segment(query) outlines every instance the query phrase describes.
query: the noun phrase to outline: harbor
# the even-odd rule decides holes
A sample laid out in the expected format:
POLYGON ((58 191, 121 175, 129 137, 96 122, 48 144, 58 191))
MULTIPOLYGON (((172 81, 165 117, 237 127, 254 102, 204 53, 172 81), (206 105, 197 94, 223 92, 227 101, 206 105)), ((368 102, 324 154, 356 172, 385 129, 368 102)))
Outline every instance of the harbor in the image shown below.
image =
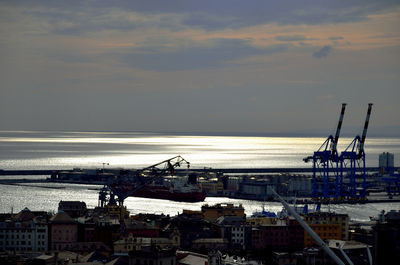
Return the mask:
POLYGON ((350 265, 387 265, 400 260, 400 122, 400 88, 400 1, 267 1, 193 1, 125 1, 20 1, 4 0, 0 6, 1 51, 0 142, 0 265, 350 265))
MULTIPOLYGON (((196 175, 196 180, 201 186, 207 197, 223 197, 235 199, 240 199, 262 201, 277 201, 268 191, 268 187, 279 191, 291 201, 295 198, 299 204, 312 204, 316 202, 312 197, 311 180, 312 182, 312 169, 308 168, 234 168, 236 169, 219 168, 187 169, 177 168, 173 170, 177 178, 181 178, 190 173, 196 175), (290 188, 295 186, 296 184, 296 189, 290 188)), ((112 180, 121 181, 128 176, 140 171, 139 169, 119 169, 105 168, 89 169, 76 168, 72 170, 0 170, 0 176, 7 176, 7 178, 0 179, 0 184, 7 185, 19 185, 23 186, 29 184, 31 187, 36 184, 42 184, 37 188, 52 188, 59 189, 63 187, 44 186, 45 183, 57 183, 91 185, 106 185, 112 180), (34 178, 34 176, 40 176, 40 178, 34 178)), ((400 196, 388 196, 384 181, 379 182, 379 168, 366 168, 368 175, 367 179, 369 184, 368 195, 364 200, 321 200, 320 202, 324 204, 363 203, 377 203, 396 202, 400 201, 400 196)), ((141 197, 146 196, 144 192, 135 194, 141 197)), ((156 195, 148 196, 156 198, 156 195)), ((167 196, 166 199, 172 199, 167 196)))
MULTIPOLYGON (((125 258, 132 254, 124 248, 132 247, 129 241, 148 242, 139 235, 152 236, 150 245, 160 244, 162 250, 171 243, 170 236, 181 239, 172 247, 202 253, 204 261, 215 256, 206 249, 217 249, 235 257, 244 252, 249 259, 261 259, 270 264, 271 259, 280 260, 287 256, 259 251, 265 249, 284 252, 296 250, 296 259, 306 260, 309 255, 309 246, 316 250, 313 240, 286 215, 281 203, 270 191, 275 190, 291 205, 296 208, 321 237, 334 247, 338 240, 343 244, 352 244, 350 238, 359 240, 356 245, 363 250, 370 242, 363 235, 374 236, 369 232, 359 232, 374 226, 381 227, 392 226, 385 222, 377 224, 375 219, 392 218, 392 210, 400 208, 399 197, 392 191, 389 195, 386 179, 398 173, 397 167, 382 166, 381 157, 391 158, 392 151, 396 156, 400 149, 400 140, 370 139, 366 160, 369 166, 354 169, 356 176, 365 174, 366 196, 362 198, 313 198, 313 181, 320 181, 314 165, 304 163, 303 159, 324 139, 297 138, 241 137, 194 137, 170 136, 139 138, 129 133, 129 140, 117 145, 111 143, 121 140, 106 134, 93 134, 91 138, 75 139, 80 143, 63 152, 67 147, 54 145, 53 140, 70 142, 74 135, 61 136, 56 133, 45 136, 23 137, 27 147, 21 148, 16 140, 0 142, 8 149, 0 163, 0 188, 1 200, 0 211, 7 225, 16 224, 17 217, 30 210, 49 220, 36 225, 46 224, 48 229, 55 229, 60 209, 72 215, 72 220, 63 215, 62 220, 67 219, 90 233, 75 232, 78 239, 73 241, 67 246, 49 233, 43 244, 36 249, 47 249, 48 258, 58 259, 53 252, 55 248, 60 258, 66 249, 87 255, 88 248, 80 249, 93 240, 97 241, 93 251, 103 248, 99 245, 104 243, 109 249, 107 261, 124 252, 125 258), (349 231, 338 235, 344 224, 335 222, 336 218, 345 218, 349 231), (243 237, 229 228, 231 220, 235 222, 234 226, 243 229, 243 237), (215 219, 217 213, 222 211, 229 215, 215 219), (151 229, 158 223, 164 224, 160 230, 151 229), (168 144, 159 144, 165 140, 174 142, 173 148, 168 144), (139 224, 138 219, 143 220, 138 231, 131 229, 139 224), (32 154, 30 143, 34 143, 37 153, 32 154), (271 231, 277 232, 277 237, 269 235, 271 231), (165 231, 172 232, 166 239, 165 231), (330 237, 323 229, 331 231, 330 237), (112 238, 111 230, 118 238, 112 238), (284 241, 291 244, 275 244, 284 241), (137 142, 148 142, 145 146, 137 142), (307 143, 307 149, 300 143, 307 143), (80 210, 76 214, 71 209, 80 210), (240 216, 230 216, 233 212, 240 216), (168 230, 174 225, 176 229, 168 230), (91 232, 93 237, 87 237, 91 232)), ((9 239, 9 247, 23 252, 24 246, 16 245, 16 239, 9 239)), ((312 255, 323 263, 328 261, 319 250, 312 255)), ((178 251, 171 253, 171 258, 185 260, 178 251)), ((343 171, 343 179, 346 183, 350 178, 350 173, 343 171)), ((140 244, 141 254, 146 255, 146 246, 140 244)), ((8 259, 14 255, 4 254, 0 259, 8 259)))

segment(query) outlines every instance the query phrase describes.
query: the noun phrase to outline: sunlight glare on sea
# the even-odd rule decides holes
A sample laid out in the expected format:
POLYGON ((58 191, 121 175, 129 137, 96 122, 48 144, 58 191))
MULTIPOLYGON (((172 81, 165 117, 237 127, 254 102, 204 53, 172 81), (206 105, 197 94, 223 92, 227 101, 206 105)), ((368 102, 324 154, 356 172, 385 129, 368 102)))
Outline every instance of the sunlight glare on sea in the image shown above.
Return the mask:
MULTIPOLYGON (((313 154, 325 140, 324 138, 290 137, 218 136, 178 135, 154 133, 124 132, 10 132, 0 131, 0 169, 60 169, 87 168, 143 168, 179 155, 190 162, 191 168, 211 167, 216 168, 258 168, 287 167, 312 167, 312 164, 305 164, 302 159, 313 154)), ((12 208, 18 211, 26 207, 32 210, 57 210, 59 200, 74 200, 85 201, 89 208, 97 206, 98 190, 102 186, 52 183, 19 186, 11 185, 0 185, 0 212, 9 212, 12 208), (37 187, 42 185, 47 187, 37 187)), ((149 213, 161 213, 174 215, 183 209, 199 210, 203 203, 242 203, 246 210, 246 214, 261 210, 264 202, 234 199, 209 197, 202 203, 185 203, 162 200, 129 197, 125 203, 133 215, 140 212, 149 213)), ((400 155, 400 138, 368 138, 365 145, 367 166, 374 167, 378 165, 378 155, 383 152, 392 152, 395 156, 395 166, 400 155)), ((370 216, 375 216, 382 210, 398 208, 398 204, 370 204, 362 207, 349 205, 335 205, 331 208, 338 212, 349 213, 353 219, 368 220, 370 216)), ((277 211, 281 209, 281 204, 272 202, 264 204, 266 210, 277 211)), ((337 150, 342 151, 353 139, 342 137, 337 150)), ((19 178, 44 178, 47 176, 12 176, 19 178)))
MULTIPOLYGON (((87 132, 4 132, 0 133, 0 169, 71 169, 76 167, 85 168, 101 168, 105 162, 107 167, 120 168, 139 168, 151 165, 178 155, 182 156, 191 163, 192 168, 212 167, 217 168, 236 168, 307 167, 312 165, 305 164, 302 159, 316 151, 325 140, 324 138, 292 137, 214 136, 178 135, 154 133, 87 132)), ((378 154, 384 151, 400 155, 400 140, 396 138, 368 138, 365 147, 367 151, 367 166, 377 166, 378 154)), ((342 150, 351 142, 352 138, 342 138, 339 142, 338 150, 342 150)))

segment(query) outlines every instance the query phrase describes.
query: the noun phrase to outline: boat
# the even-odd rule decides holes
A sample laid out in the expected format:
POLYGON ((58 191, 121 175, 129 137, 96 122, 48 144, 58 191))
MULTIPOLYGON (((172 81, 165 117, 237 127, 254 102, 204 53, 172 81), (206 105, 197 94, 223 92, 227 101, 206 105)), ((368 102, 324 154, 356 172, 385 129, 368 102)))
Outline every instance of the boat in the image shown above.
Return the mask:
POLYGON ((138 197, 151 198, 160 199, 164 199, 183 202, 200 202, 204 201, 206 197, 206 193, 200 189, 197 185, 190 184, 179 187, 173 186, 169 187, 164 185, 157 185, 149 184, 138 190, 133 192, 131 196, 138 197))
POLYGON ((162 178, 156 181, 151 182, 143 185, 124 183, 116 183, 111 186, 112 191, 117 195, 121 194, 122 196, 131 197, 139 197, 159 199, 163 199, 182 202, 201 202, 205 200, 206 196, 206 192, 202 190, 199 184, 187 181, 185 177, 175 177, 173 178, 162 178))

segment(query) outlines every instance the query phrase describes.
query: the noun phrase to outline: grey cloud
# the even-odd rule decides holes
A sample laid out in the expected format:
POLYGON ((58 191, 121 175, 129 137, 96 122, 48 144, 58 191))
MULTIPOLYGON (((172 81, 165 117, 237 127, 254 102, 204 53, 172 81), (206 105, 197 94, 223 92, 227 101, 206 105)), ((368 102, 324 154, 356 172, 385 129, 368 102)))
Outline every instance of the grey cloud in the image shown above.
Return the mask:
POLYGON ((328 45, 327 45, 323 47, 319 50, 313 53, 313 57, 318 58, 323 58, 328 56, 332 49, 332 47, 328 45))
POLYGON ((380 39, 393 38, 397 38, 398 36, 398 34, 390 34, 386 33, 388 34, 382 34, 371 36, 368 38, 375 39, 380 39))
POLYGON ((137 1, 111 1, 105 0, 93 2, 89 1, 52 1, 41 1, 24 2, 14 1, 3 1, 3 4, 27 7, 27 11, 40 18, 46 19, 55 26, 55 31, 62 34, 76 34, 107 29, 128 30, 140 27, 167 27, 177 31, 185 27, 198 27, 209 31, 227 28, 237 28, 271 23, 286 24, 307 24, 311 25, 329 23, 340 23, 364 20, 370 15, 399 6, 400 2, 393 0, 382 1, 370 0, 338 0, 334 1, 326 0, 318 0, 300 1, 296 0, 280 1, 250 0, 246 1, 238 0, 206 0, 202 1, 192 0, 173 0, 169 1, 159 0, 137 1), (124 16, 109 16, 116 11, 129 13, 136 12, 150 17, 148 20, 133 21, 124 16), (152 19, 151 15, 164 15, 163 20, 152 19), (66 21, 68 25, 59 25, 61 21, 66 21))
POLYGON ((345 38, 341 36, 332 36, 334 37, 330 37, 329 40, 335 41, 339 40, 343 40, 345 38))
POLYGON ((23 14, 34 18, 38 18, 47 21, 50 27, 50 33, 68 35, 81 35, 90 32, 95 32, 105 30, 129 31, 137 29, 150 28, 167 28, 174 31, 183 29, 180 20, 180 16, 172 16, 169 14, 149 14, 132 11, 128 11, 117 8, 103 8, 96 6, 97 7, 67 8, 63 9, 59 8, 35 8, 24 10, 23 14))
POLYGON ((118 57, 121 62, 132 67, 146 70, 165 71, 190 70, 198 69, 219 67, 227 63, 237 59, 253 55, 259 55, 283 52, 288 49, 288 45, 273 45, 266 47, 258 47, 252 46, 251 42, 247 40, 235 39, 216 39, 208 41, 210 43, 201 45, 195 44, 177 48, 155 47, 146 47, 136 48, 121 54, 113 55, 118 57))
POLYGON ((302 35, 295 35, 291 36, 277 36, 275 39, 279 41, 302 41, 307 40, 307 37, 302 35))

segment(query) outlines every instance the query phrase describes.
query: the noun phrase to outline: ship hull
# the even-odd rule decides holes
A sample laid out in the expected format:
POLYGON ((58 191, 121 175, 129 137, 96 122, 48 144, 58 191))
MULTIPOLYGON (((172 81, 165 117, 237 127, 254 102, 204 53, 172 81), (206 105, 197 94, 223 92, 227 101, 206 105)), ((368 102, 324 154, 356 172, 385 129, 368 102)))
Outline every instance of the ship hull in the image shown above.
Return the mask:
POLYGON ((205 200, 206 196, 205 192, 201 191, 186 192, 172 191, 164 187, 153 187, 149 186, 134 192, 129 196, 137 197, 152 198, 159 199, 163 199, 184 202, 201 202, 205 200))

